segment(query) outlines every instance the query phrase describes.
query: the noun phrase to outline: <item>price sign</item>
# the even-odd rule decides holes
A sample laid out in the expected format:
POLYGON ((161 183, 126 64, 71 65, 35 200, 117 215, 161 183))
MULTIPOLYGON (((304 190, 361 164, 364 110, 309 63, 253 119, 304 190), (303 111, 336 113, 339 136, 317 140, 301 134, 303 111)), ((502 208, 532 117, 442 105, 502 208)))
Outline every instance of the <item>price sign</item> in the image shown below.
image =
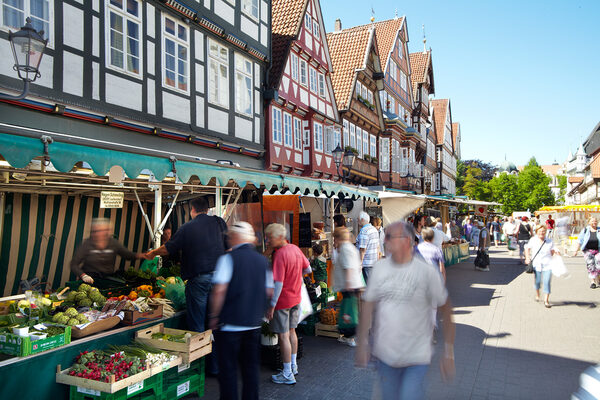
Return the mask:
POLYGON ((127 387, 127 395, 129 395, 137 392, 143 389, 144 387, 144 381, 142 381, 131 385, 127 387))
POLYGON ((123 192, 102 191, 100 200, 101 200, 100 204, 100 208, 123 208, 124 194, 123 192))
POLYGON ((190 364, 189 363, 187 364, 180 364, 178 367, 178 373, 180 373, 190 368, 190 364))
POLYGON ((101 395, 100 391, 86 388, 80 387, 78 385, 77 390, 77 392, 80 393, 87 394, 95 396, 99 396, 101 395))
POLYGON ((182 396, 182 395, 187 393, 190 389, 190 382, 189 380, 177 386, 177 397, 182 396))

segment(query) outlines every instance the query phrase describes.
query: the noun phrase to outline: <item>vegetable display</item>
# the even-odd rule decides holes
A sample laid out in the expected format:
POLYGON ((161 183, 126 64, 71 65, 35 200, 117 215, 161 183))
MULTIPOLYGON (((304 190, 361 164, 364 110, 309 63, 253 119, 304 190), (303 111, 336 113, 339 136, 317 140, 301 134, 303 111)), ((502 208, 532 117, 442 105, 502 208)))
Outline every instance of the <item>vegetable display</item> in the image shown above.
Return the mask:
POLYGON ((67 304, 76 305, 80 307, 91 307, 95 305, 98 307, 103 307, 106 302, 106 298, 102 295, 98 289, 87 284, 83 283, 79 287, 76 291, 72 291, 68 293, 65 301, 67 304))
POLYGON ((173 335, 164 333, 157 332, 152 334, 151 338, 154 339, 161 340, 165 340, 174 342, 185 343, 188 338, 191 338, 192 335, 189 332, 184 334, 177 335, 173 335))
POLYGON ((109 376, 114 375, 116 381, 129 377, 145 370, 146 368, 141 358, 134 356, 128 356, 122 353, 109 354, 102 351, 85 351, 76 358, 76 362, 69 371, 69 375, 100 381, 109 382, 109 376))

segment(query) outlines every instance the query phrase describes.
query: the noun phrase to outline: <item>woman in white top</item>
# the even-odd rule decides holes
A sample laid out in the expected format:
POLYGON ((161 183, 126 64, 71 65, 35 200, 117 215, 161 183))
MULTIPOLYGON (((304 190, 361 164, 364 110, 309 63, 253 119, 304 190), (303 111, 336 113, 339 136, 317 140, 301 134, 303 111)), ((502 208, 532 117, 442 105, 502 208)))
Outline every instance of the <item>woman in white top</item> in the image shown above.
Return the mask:
POLYGON ((357 323, 345 321, 343 328, 339 327, 339 331, 342 336, 337 340, 352 347, 356 346, 354 337, 356 333, 356 326, 358 322, 358 301, 357 296, 360 289, 364 288, 364 282, 362 278, 362 265, 359 253, 356 247, 351 244, 349 231, 344 227, 339 227, 334 230, 333 236, 335 249, 337 254, 334 266, 333 283, 333 289, 337 292, 342 292, 343 297, 343 301, 350 301, 355 303, 356 307, 356 313, 350 317, 357 323))
POLYGON ((536 301, 540 300, 540 286, 543 281, 543 292, 545 295, 544 302, 546 309, 551 307, 549 302, 551 275, 552 276, 551 264, 552 256, 559 253, 555 248, 551 239, 546 237, 547 231, 545 225, 538 225, 535 230, 536 235, 531 238, 526 245, 525 254, 525 264, 529 264, 533 259, 534 274, 535 273, 534 287, 536 291, 536 301))

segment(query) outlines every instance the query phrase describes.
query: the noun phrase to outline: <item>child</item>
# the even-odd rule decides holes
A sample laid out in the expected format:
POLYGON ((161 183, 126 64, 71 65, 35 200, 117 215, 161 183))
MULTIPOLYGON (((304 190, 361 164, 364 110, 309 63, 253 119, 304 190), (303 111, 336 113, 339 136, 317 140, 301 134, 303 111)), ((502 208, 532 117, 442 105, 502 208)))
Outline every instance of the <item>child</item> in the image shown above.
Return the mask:
POLYGON ((310 264, 313 272, 313 276, 316 283, 323 282, 327 283, 327 263, 325 257, 323 256, 324 250, 321 244, 316 243, 312 247, 313 255, 313 259, 310 264))

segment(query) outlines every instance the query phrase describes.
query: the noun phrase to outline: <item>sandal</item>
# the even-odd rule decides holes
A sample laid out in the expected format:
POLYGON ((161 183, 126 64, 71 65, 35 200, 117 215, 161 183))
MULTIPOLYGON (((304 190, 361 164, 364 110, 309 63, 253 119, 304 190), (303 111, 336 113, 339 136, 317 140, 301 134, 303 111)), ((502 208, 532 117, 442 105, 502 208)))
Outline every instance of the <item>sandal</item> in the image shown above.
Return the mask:
POLYGON ((549 303, 547 303, 545 302, 544 304, 546 308, 550 308, 553 306, 549 303))

